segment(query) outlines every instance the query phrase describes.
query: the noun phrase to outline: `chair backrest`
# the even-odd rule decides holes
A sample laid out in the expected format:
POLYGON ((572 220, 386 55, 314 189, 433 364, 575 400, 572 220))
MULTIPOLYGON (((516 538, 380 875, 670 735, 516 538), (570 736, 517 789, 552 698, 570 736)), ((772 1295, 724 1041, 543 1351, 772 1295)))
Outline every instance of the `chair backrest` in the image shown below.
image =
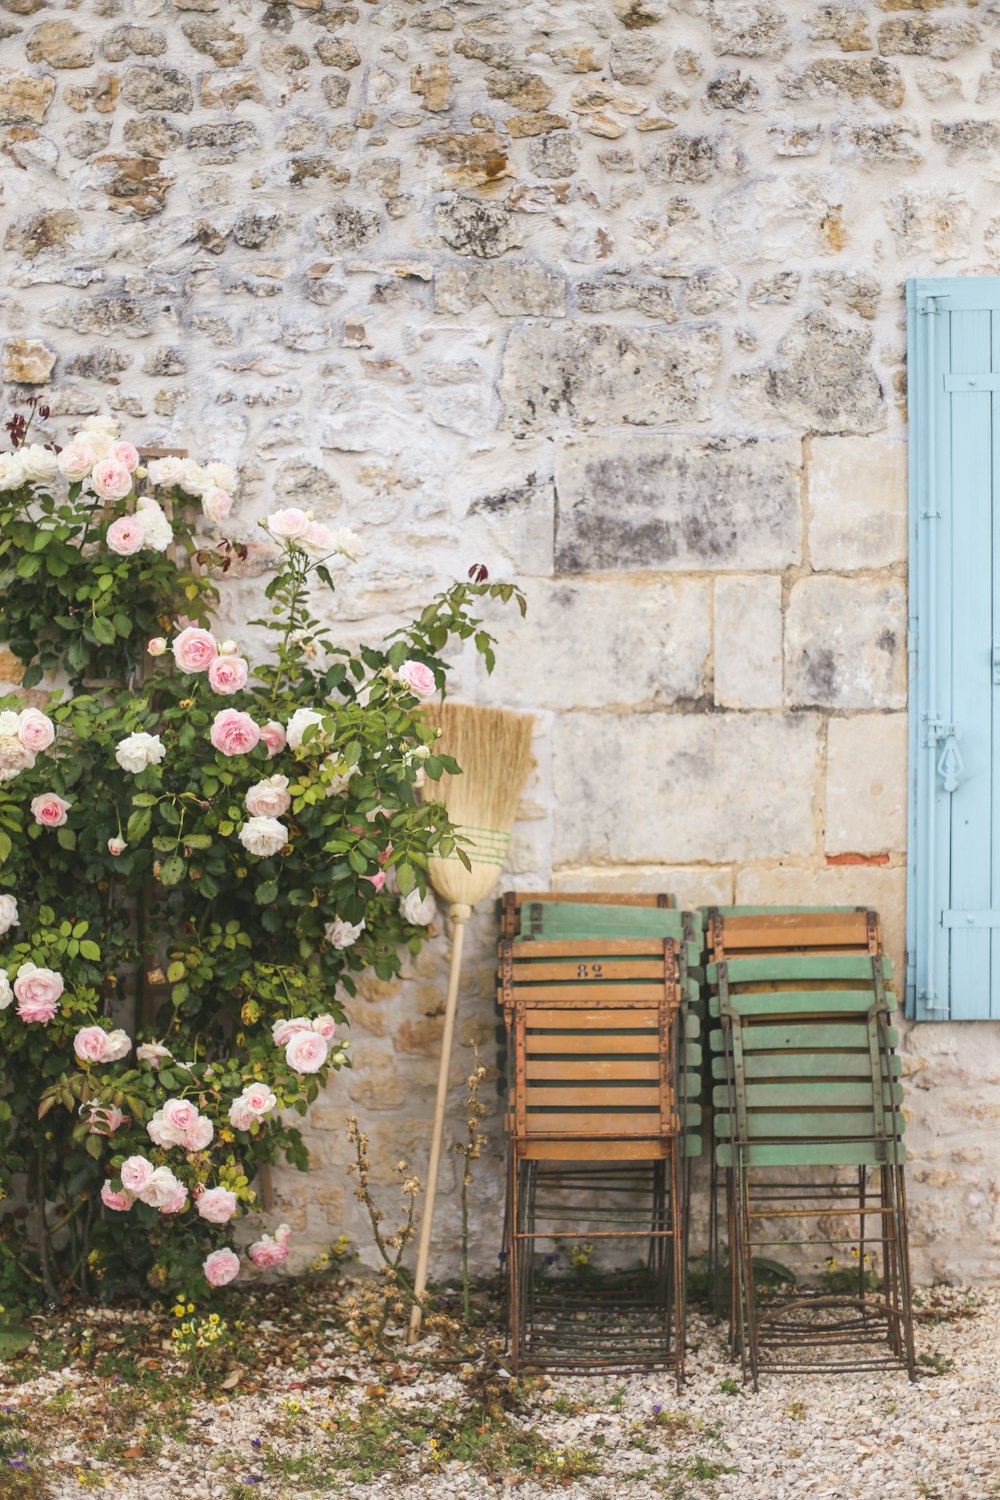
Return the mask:
POLYGON ((525 903, 563 903, 577 905, 597 905, 642 908, 673 908, 676 904, 674 896, 667 893, 588 892, 584 893, 538 891, 534 892, 507 892, 498 901, 502 937, 514 938, 518 936, 519 926, 518 914, 525 903))
POLYGON ((709 958, 718 960, 730 957, 769 953, 847 952, 882 953, 881 928, 877 912, 864 908, 846 909, 779 908, 767 910, 708 908, 707 913, 707 938, 709 958))
POLYGON ((523 938, 582 938, 602 936, 639 937, 652 936, 681 937, 700 943, 703 926, 702 915, 674 908, 638 907, 598 903, 580 904, 565 901, 551 902, 525 901, 520 907, 518 937, 523 938))
POLYGON ((562 942, 504 940, 500 945, 501 995, 514 1056, 508 1127, 519 1155, 630 1159, 663 1157, 673 1149, 679 1129, 679 1020, 681 1004, 676 940, 649 938, 562 942))

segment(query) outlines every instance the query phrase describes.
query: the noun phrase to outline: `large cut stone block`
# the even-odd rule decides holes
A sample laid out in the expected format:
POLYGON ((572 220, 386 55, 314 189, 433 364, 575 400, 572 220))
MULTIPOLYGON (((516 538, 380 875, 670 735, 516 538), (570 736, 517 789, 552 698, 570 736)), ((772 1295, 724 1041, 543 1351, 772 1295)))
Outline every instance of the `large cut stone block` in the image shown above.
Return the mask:
POLYGON ((557 808, 554 847, 555 863, 715 863, 801 854, 815 847, 813 801, 819 749, 818 722, 812 714, 785 718, 764 714, 668 714, 598 715, 571 713, 560 716, 555 727, 554 788, 557 808))
POLYGON ((702 905, 731 905, 733 901, 734 875, 731 866, 669 865, 628 865, 624 866, 583 866, 560 869, 552 874, 552 890, 568 893, 661 893, 672 894, 679 909, 690 909, 702 905))
POLYGON ((709 585, 702 580, 678 578, 648 582, 599 580, 550 584, 539 581, 528 585, 528 621, 505 617, 498 627, 497 667, 480 688, 480 701, 515 708, 605 708, 619 704, 661 706, 700 697, 706 688, 706 663, 710 652, 709 585))
POLYGON ((800 443, 787 439, 774 440, 698 439, 687 435, 637 435, 585 438, 556 449, 557 518, 556 567, 562 573, 626 569, 726 571, 784 567, 800 561, 800 443))
POLYGON ((905 560, 907 552, 907 459, 905 442, 873 436, 817 437, 811 443, 807 466, 810 559, 815 569, 840 571, 861 568, 878 568, 905 560))
POLYGON ((782 701, 782 580, 776 575, 761 574, 749 577, 724 577, 716 580, 714 629, 715 647, 715 701, 720 706, 731 708, 780 708, 782 701))
POLYGON ((794 705, 819 705, 836 708, 904 708, 906 683, 906 596, 901 580, 856 580, 833 576, 818 576, 798 581, 791 591, 785 627, 785 684, 787 701, 794 705))
POLYGON ((535 431, 568 424, 584 426, 645 425, 708 419, 712 392, 722 359, 719 332, 711 327, 683 330, 539 321, 525 324, 512 332, 505 353, 501 389, 505 410, 505 425, 519 431, 535 431))
POLYGON ((825 847, 828 853, 879 853, 906 849, 907 776, 907 722, 904 714, 866 715, 830 720, 828 744, 825 847))

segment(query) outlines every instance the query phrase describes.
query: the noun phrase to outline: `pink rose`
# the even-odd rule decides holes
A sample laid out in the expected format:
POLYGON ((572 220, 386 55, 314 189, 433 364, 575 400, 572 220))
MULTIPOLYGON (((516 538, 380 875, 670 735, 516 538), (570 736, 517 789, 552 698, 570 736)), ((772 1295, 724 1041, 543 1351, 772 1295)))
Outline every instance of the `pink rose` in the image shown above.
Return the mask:
POLYGON ((207 520, 217 523, 229 516, 233 503, 232 496, 224 489, 218 486, 212 486, 203 492, 201 499, 203 512, 207 520))
POLYGON ((162 1061, 172 1057, 171 1050, 161 1044, 153 1043, 143 1043, 136 1049, 136 1060, 142 1062, 148 1062, 154 1070, 158 1070, 162 1061))
POLYGON ((119 836, 111 837, 107 842, 107 847, 108 851, 112 856, 117 857, 121 855, 127 847, 126 841, 119 836))
POLYGON ((110 1180, 106 1180, 102 1186, 100 1195, 102 1201, 107 1208, 119 1212, 129 1211, 134 1201, 133 1195, 124 1189, 116 1190, 112 1187, 110 1180))
POLYGON ((153 1164, 146 1158, 139 1156, 128 1157, 122 1164, 120 1174, 123 1188, 135 1196, 146 1186, 154 1171, 153 1164))
POLYGON ((133 555, 141 549, 145 541, 145 533, 141 523, 135 516, 123 516, 109 526, 106 535, 106 542, 109 549, 118 555, 126 556, 133 555))
POLYGON ((331 1015, 326 1013, 312 1019, 312 1030, 324 1038, 328 1043, 332 1041, 336 1028, 336 1023, 331 1015))
POLYGON ((108 1053, 108 1035, 101 1027, 93 1025, 80 1029, 73 1040, 74 1052, 81 1063, 106 1061, 108 1053))
POLYGON ((325 1062, 329 1051, 327 1040, 317 1033, 311 1030, 307 1032, 298 1032, 288 1040, 285 1050, 286 1062, 295 1072, 309 1074, 318 1072, 325 1062))
POLYGON ((291 1019, 275 1021, 272 1025, 272 1035, 275 1047, 285 1047, 290 1038, 298 1033, 312 1031, 311 1022, 306 1018, 301 1017, 291 1019))
POLYGON ((229 1112, 230 1123, 237 1129, 248 1130, 254 1121, 259 1121, 277 1106, 277 1097, 267 1085, 260 1083, 249 1085, 232 1103, 229 1112))
POLYGON ((210 632, 190 625, 173 640, 172 649, 178 667, 184 672, 193 673, 206 671, 218 655, 218 650, 215 638, 210 632))
POLYGON ((21 1019, 27 1023, 49 1024, 59 1009, 59 1001, 64 989, 63 977, 55 971, 26 962, 19 967, 13 986, 14 993, 18 1001, 17 1013, 21 1019))
POLYGON ((312 522, 298 539, 305 548, 316 556, 327 556, 336 550, 336 538, 328 526, 319 522, 312 522))
POLYGON ((206 1116, 199 1115, 193 1124, 185 1133, 183 1142, 185 1149, 192 1153, 205 1150, 214 1137, 214 1127, 211 1120, 206 1116))
POLYGON ((38 709, 28 708, 20 712, 17 735, 21 743, 34 753, 43 752, 51 746, 55 737, 55 730, 52 720, 38 709))
POLYGON ((30 807, 36 823, 44 827, 57 828, 63 826, 67 821, 67 814, 71 805, 52 791, 38 795, 32 799, 30 807))
POLYGON ((168 1215, 180 1213, 187 1207, 189 1195, 188 1187, 178 1181, 173 1196, 159 1207, 159 1212, 163 1215, 168 1215))
POLYGON ((173 1130, 182 1134, 191 1128, 199 1116, 197 1106, 190 1100, 174 1098, 165 1101, 160 1111, 166 1124, 173 1130))
POLYGON ((86 1105, 81 1107, 80 1114, 89 1120, 89 1134, 111 1137, 129 1118, 116 1106, 102 1106, 95 1101, 91 1101, 86 1105))
POLYGON ((265 1270, 270 1269, 284 1262, 288 1258, 289 1252, 287 1245, 273 1240, 270 1236, 264 1235, 261 1239, 250 1246, 247 1253, 252 1262, 258 1269, 265 1270))
POLYGON ((273 757, 281 752, 286 742, 285 730, 281 724, 272 720, 265 724, 260 731, 260 736, 267 749, 269 758, 273 757))
POLYGON ((237 1210, 238 1202, 234 1193, 224 1187, 219 1186, 207 1190, 197 1197, 195 1206, 199 1215, 208 1222, 220 1224, 227 1223, 237 1210))
POLYGON ((226 1285, 237 1277, 240 1267, 239 1257, 230 1249, 224 1248, 210 1253, 202 1265, 206 1279, 212 1287, 218 1288, 226 1285))
POLYGON ((256 784, 247 791, 244 799, 247 810, 253 817, 279 817, 291 806, 291 798, 286 789, 288 785, 288 778, 280 775, 275 775, 256 784))
POLYGON ((119 441, 112 444, 109 457, 122 466, 131 474, 139 467, 140 456, 136 448, 126 441, 119 441))
POLYGON ((165 654, 167 650, 167 640, 163 637, 157 637, 149 639, 146 648, 147 653, 154 657, 159 657, 165 654))
POLYGON ((423 663, 413 660, 403 661, 396 673, 397 680, 405 684, 415 696, 424 700, 433 696, 437 690, 433 671, 423 663))
POLYGON ((91 471, 90 481, 93 488, 100 498, 107 500, 120 500, 129 494, 132 488, 132 474, 126 465, 113 457, 108 457, 99 461, 91 471))
POLYGON ((310 526, 310 518, 305 511, 298 507, 289 507, 276 511, 267 517, 267 525, 272 534, 279 537, 293 539, 303 536, 310 526))
POLYGON ((137 1195, 142 1202, 161 1211, 177 1201, 182 1185, 169 1167, 159 1166, 150 1173, 137 1195))
POLYGON ((249 671, 246 659, 237 655, 218 655, 208 668, 208 679, 213 690, 221 694, 230 695, 242 689, 248 680, 249 671))
POLYGON ((210 737, 212 745, 221 753, 228 756, 247 754, 255 748, 261 737, 260 728, 248 714, 231 709, 219 711, 211 728, 210 737))
POLYGON ((92 446, 82 438, 78 437, 62 448, 57 457, 58 466, 64 475, 72 482, 77 482, 85 478, 96 462, 96 455, 92 446))
POLYGON ((380 891, 385 883, 386 877, 384 871, 380 871, 375 875, 362 877, 373 885, 374 892, 376 893, 380 891))

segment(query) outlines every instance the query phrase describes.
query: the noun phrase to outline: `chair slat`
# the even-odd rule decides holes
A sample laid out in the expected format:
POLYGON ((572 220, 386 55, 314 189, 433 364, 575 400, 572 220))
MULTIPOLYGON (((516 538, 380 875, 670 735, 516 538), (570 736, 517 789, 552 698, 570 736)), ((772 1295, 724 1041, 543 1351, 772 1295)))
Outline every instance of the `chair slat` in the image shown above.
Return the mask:
MULTIPOLYGON (((751 1140, 765 1140, 775 1138, 818 1139, 838 1140, 875 1137, 875 1116, 872 1110, 844 1110, 832 1109, 827 1111, 764 1111, 747 1113, 746 1136, 751 1140)), ((901 1134, 906 1127, 902 1116, 892 1110, 883 1113, 883 1130, 886 1135, 901 1134)), ((729 1114, 717 1113, 715 1117, 715 1132, 718 1137, 729 1137, 731 1129, 729 1114)))
MULTIPOLYGON (((579 987, 576 983, 517 986, 513 993, 516 998, 523 998, 528 1007, 546 1006, 572 1008, 584 1004, 592 1007, 596 1005, 624 1008, 648 1008, 659 1003, 664 995, 664 983, 662 979, 658 983, 640 982, 631 985, 626 983, 594 983, 579 987)), ((497 991, 498 1003, 503 1007, 504 995, 502 988, 497 991)))
MULTIPOLYGON (((871 979, 873 974, 872 957, 865 955, 822 954, 818 955, 798 954, 725 959, 729 986, 747 982, 780 980, 786 982, 829 979, 850 980, 871 979)), ((718 964, 714 962, 707 965, 707 978, 710 985, 718 985, 718 964)), ((891 964, 889 958, 882 958, 882 968, 885 978, 891 977, 891 964)))
POLYGON ((592 1112, 531 1111, 526 1118, 526 1130, 528 1134, 588 1136, 601 1136, 605 1138, 605 1147, 609 1159, 613 1159, 613 1147, 608 1137, 643 1135, 650 1136, 660 1135, 663 1129, 659 1111, 644 1110, 633 1112, 619 1108, 592 1112))
MULTIPOLYGON (((770 1107, 862 1106, 872 1104, 872 1086, 870 1081, 855 1082, 840 1079, 835 1082, 825 1080, 789 1081, 777 1083, 746 1083, 744 1087, 747 1108, 751 1110, 770 1107)), ((882 1089, 883 1104, 901 1104, 903 1098, 902 1084, 884 1082, 882 1089)), ((714 1086, 712 1095, 714 1108, 728 1111, 730 1104, 728 1084, 722 1083, 714 1086)))
POLYGON ((529 1086, 526 1090, 526 1103, 530 1120, 533 1114, 542 1109, 556 1109, 567 1110, 620 1107, 658 1110, 660 1103, 660 1087, 650 1087, 642 1083, 626 1084, 603 1083, 595 1081, 590 1084, 568 1083, 561 1087, 529 1086))
POLYGON ((558 1030, 562 1035, 585 1030, 610 1031, 620 1029, 653 1031, 652 1045, 658 1045, 659 1011, 651 1007, 636 1008, 568 1009, 530 1007, 526 1014, 529 1031, 558 1030))
MULTIPOLYGON (((740 1017, 753 1017, 762 1015, 789 1016, 812 1013, 865 1015, 876 1002, 872 990, 857 990, 773 991, 729 994, 728 1008, 740 1017)), ((720 997, 714 993, 709 1000, 709 1013, 717 1018, 721 1013, 720 997)), ((885 1007, 889 1012, 897 1010, 896 996, 890 992, 885 993, 885 1007)))
POLYGON ((579 959, 575 957, 558 961, 530 963, 514 961, 512 971, 514 983, 557 981, 579 984, 613 980, 651 980, 663 977, 663 960, 644 961, 633 959, 622 961, 607 958, 579 959))
MULTIPOLYGON (((871 1078, 871 1062, 869 1052, 803 1052, 799 1053, 748 1053, 744 1058, 744 1076, 748 1080, 795 1078, 805 1081, 812 1079, 871 1078)), ((900 1078, 902 1070, 901 1058, 893 1056, 882 1058, 882 1077, 900 1078)), ((726 1058, 720 1055, 712 1059, 712 1074, 716 1080, 726 1079, 726 1058)))
POLYGON ((814 1142, 754 1143, 736 1150, 738 1160, 734 1162, 734 1153, 728 1143, 720 1142, 716 1145, 716 1160, 721 1167, 731 1167, 738 1164, 748 1167, 821 1166, 881 1166, 906 1162, 906 1148, 901 1142, 895 1148, 890 1144, 887 1150, 888 1161, 881 1158, 874 1142, 814 1142))
MULTIPOLYGON (((821 1049, 839 1053, 849 1049, 867 1048, 867 1027, 861 1023, 853 1025, 819 1022, 812 1023, 791 1022, 779 1025, 742 1026, 741 1033, 744 1053, 755 1051, 798 1051, 805 1053, 821 1049)), ((886 1027, 886 1044, 894 1049, 898 1044, 899 1036, 897 1028, 886 1027)), ((725 1045, 722 1032, 716 1031, 711 1033, 712 1050, 721 1051, 725 1045)))
POLYGON ((529 1085, 542 1081, 648 1080, 652 1082, 658 1081, 661 1072, 657 1056, 624 1058, 590 1057, 579 1059, 529 1055, 526 1066, 526 1078, 529 1085))

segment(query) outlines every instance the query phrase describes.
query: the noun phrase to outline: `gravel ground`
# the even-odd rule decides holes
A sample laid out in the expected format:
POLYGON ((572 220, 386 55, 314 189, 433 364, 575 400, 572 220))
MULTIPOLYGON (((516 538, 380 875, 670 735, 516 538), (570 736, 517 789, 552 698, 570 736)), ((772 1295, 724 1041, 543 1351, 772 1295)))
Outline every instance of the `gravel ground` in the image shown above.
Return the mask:
POLYGON ((360 1478, 323 1469, 323 1448, 345 1413, 380 1412, 388 1422, 407 1422, 407 1412, 468 1402, 475 1372, 428 1372, 427 1366, 363 1364, 338 1337, 310 1347, 307 1369, 271 1366, 243 1393, 238 1386, 192 1404, 180 1441, 160 1425, 162 1445, 142 1446, 158 1415, 139 1407, 126 1412, 116 1455, 104 1461, 98 1439, 108 1431, 115 1390, 74 1365, 15 1383, 0 1365, 2 1411, 16 1416, 45 1413, 45 1462, 0 1477, 0 1495, 42 1500, 80 1500, 98 1490, 119 1500, 306 1500, 331 1494, 353 1500, 443 1500, 514 1493, 525 1500, 557 1494, 576 1500, 625 1495, 630 1500, 787 1500, 796 1496, 819 1500, 1000 1499, 1000 1291, 937 1289, 923 1291, 917 1331, 922 1377, 912 1385, 903 1374, 765 1377, 757 1395, 733 1387, 734 1370, 717 1325, 694 1316, 690 1322, 689 1382, 679 1396, 668 1376, 558 1377, 530 1382, 510 1417, 517 1429, 534 1429, 554 1455, 591 1454, 600 1471, 580 1478, 520 1471, 486 1475, 472 1463, 435 1464, 431 1444, 414 1443, 405 1463, 392 1474, 360 1478))

